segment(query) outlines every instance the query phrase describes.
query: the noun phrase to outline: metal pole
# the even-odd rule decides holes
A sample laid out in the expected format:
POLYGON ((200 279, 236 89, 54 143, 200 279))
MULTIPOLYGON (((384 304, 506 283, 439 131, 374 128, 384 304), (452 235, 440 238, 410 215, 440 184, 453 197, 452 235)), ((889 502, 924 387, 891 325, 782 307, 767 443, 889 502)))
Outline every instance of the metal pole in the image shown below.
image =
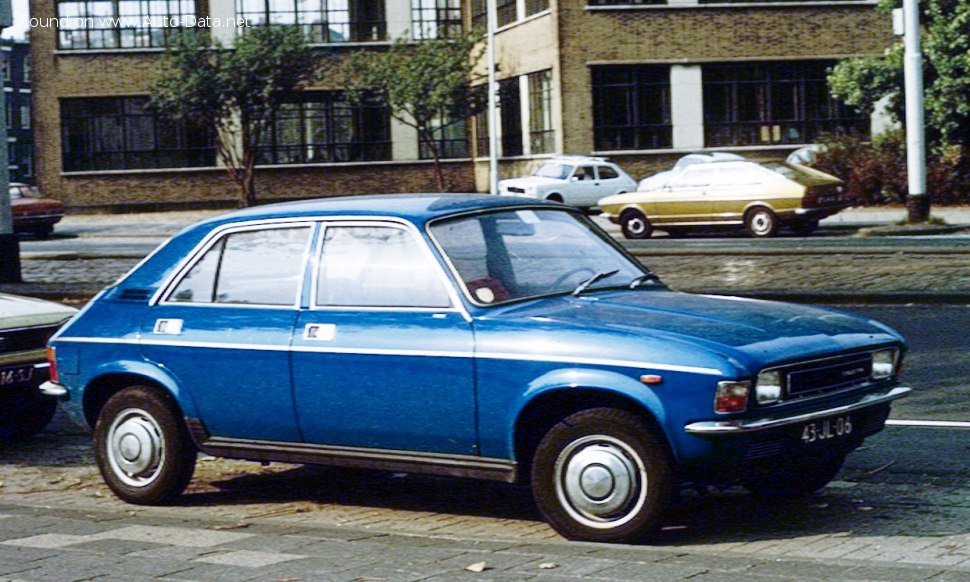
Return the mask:
POLYGON ((904 44, 905 49, 904 62, 906 118, 907 166, 909 191, 907 199, 909 222, 925 222, 929 217, 929 199, 926 189, 926 163, 924 127, 924 103, 921 44, 919 20, 919 0, 904 0, 903 10, 905 27, 904 44))
POLYGON ((498 130, 496 70, 495 32, 497 25, 496 0, 487 0, 486 4, 487 16, 487 82, 488 94, 487 111, 489 170, 489 194, 498 195, 499 170, 498 165, 498 130))
MULTIPOLYGON (((5 92, 0 89, 0 147, 0 282, 21 282, 21 271, 19 242, 14 232, 13 227, 11 204, 9 194, 8 158, 7 151, 6 103, 5 92)), ((12 9, 10 0, 0 0, 0 30, 12 26, 12 9)))

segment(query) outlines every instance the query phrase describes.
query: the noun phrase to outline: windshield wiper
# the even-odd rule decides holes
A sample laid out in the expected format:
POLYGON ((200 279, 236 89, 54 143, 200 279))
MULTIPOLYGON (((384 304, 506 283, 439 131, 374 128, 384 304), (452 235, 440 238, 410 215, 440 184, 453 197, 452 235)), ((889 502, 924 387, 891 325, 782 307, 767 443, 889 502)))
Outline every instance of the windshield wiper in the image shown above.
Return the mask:
POLYGON ((573 291, 570 295, 577 297, 593 284, 601 280, 614 275, 619 272, 619 268, 614 270, 598 272, 589 278, 580 283, 573 291))
POLYGON ((637 288, 645 283, 649 281, 655 284, 660 284, 660 281, 656 274, 650 272, 637 277, 631 281, 628 287, 632 290, 637 288))

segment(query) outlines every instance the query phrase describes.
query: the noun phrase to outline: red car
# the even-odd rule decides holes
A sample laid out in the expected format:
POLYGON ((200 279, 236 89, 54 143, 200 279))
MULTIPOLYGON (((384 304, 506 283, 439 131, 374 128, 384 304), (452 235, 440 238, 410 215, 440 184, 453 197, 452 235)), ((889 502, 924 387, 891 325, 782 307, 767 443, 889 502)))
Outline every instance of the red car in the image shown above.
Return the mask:
POLYGON ((14 230, 19 233, 30 233, 38 237, 47 237, 53 232, 54 225, 62 219, 64 212, 64 205, 60 201, 43 197, 35 186, 22 183, 11 183, 9 189, 12 211, 14 230))

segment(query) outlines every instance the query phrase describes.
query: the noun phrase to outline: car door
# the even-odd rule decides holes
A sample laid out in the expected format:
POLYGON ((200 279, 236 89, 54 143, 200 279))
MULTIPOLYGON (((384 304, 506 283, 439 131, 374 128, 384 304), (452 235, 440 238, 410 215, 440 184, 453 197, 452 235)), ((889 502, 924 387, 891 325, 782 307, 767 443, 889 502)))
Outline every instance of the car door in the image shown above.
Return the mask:
POLYGON ((300 313, 293 351, 294 396, 301 429, 308 443, 345 447, 461 454, 477 454, 471 327, 463 312, 455 308, 457 301, 443 271, 421 235, 411 227, 383 222, 346 222, 328 224, 321 235, 311 306, 300 313))
POLYGON ((667 223, 687 223, 708 221, 712 210, 708 191, 711 185, 711 173, 704 167, 695 166, 686 168, 680 175, 672 177, 665 186, 656 191, 647 207, 647 213, 654 224, 667 223))
POLYGON ((563 186, 564 194, 564 202, 570 205, 583 207, 594 206, 598 201, 601 196, 598 195, 599 190, 597 176, 595 166, 591 165, 581 165, 576 167, 569 179, 568 183, 563 186))
POLYGON ((167 289, 160 302, 150 308, 142 326, 142 347, 145 357, 167 370, 194 399, 205 427, 214 436, 280 441, 300 441, 300 436, 293 407, 289 352, 313 226, 307 223, 283 225, 252 226, 230 229, 211 239, 167 289))

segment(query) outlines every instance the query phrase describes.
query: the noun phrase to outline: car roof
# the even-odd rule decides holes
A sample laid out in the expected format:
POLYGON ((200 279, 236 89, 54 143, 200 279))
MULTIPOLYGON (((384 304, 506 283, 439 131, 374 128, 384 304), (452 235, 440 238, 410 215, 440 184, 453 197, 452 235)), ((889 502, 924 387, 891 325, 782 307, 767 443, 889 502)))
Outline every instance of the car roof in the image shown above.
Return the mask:
POLYGON ((346 217, 381 217, 403 219, 419 225, 436 218, 478 210, 544 205, 561 210, 562 205, 545 203, 534 199, 478 194, 393 194, 321 198, 280 203, 249 208, 214 217, 200 224, 211 227, 219 224, 288 218, 339 216, 346 217))

